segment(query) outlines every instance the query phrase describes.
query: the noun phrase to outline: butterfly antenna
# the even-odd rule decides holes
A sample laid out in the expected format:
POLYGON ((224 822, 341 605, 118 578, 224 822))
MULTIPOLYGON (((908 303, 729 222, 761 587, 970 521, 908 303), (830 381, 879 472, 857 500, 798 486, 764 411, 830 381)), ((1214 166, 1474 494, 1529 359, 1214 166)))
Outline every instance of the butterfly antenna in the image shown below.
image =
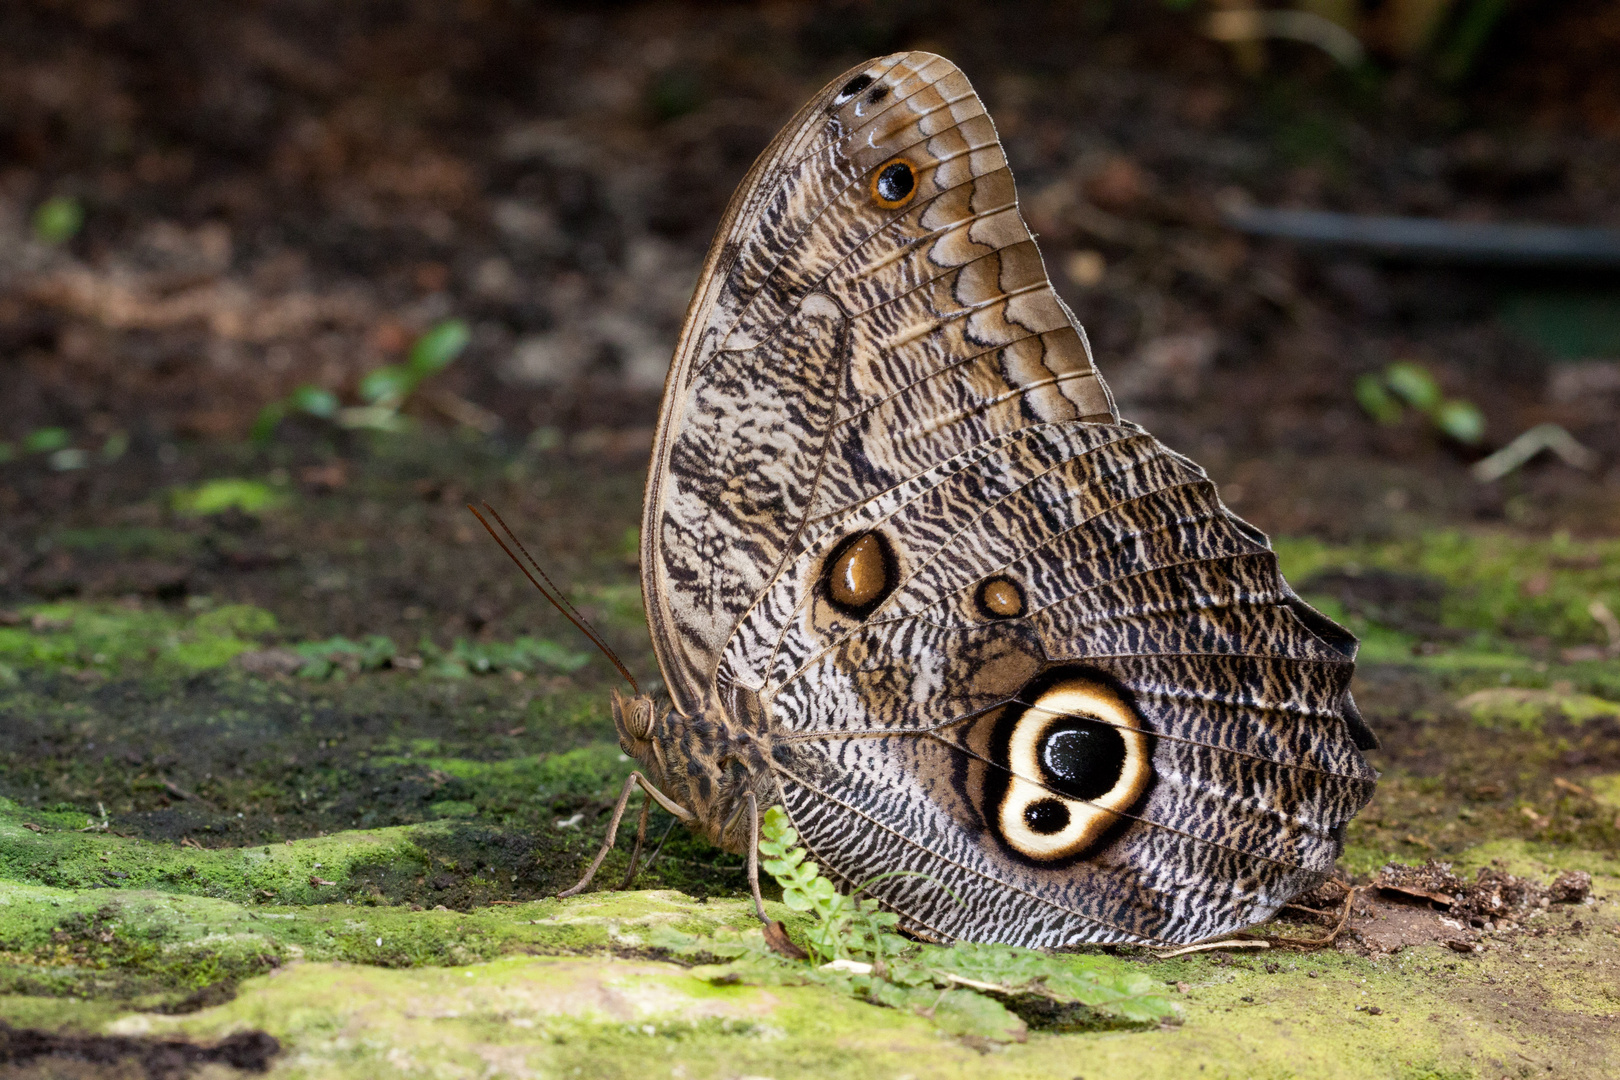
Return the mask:
POLYGON ((636 695, 640 695, 639 685, 624 664, 584 616, 574 608, 493 507, 486 502, 483 507, 499 524, 511 542, 523 555, 523 560, 519 557, 479 510, 469 503, 467 507, 542 595, 595 645, 610 661, 627 681, 636 695), (530 572, 531 565, 541 580, 536 580, 535 574, 530 572))

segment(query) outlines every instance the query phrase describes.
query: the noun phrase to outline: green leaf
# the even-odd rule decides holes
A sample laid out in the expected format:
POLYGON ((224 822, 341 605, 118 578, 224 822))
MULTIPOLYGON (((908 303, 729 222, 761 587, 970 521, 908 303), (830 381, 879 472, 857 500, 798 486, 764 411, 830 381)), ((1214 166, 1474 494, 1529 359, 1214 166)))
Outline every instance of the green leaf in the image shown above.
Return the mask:
POLYGON ((208 481, 194 487, 174 490, 170 497, 171 505, 180 515, 197 517, 220 513, 233 509, 256 515, 278 507, 285 501, 283 496, 264 482, 238 478, 221 478, 208 481))
POLYGON ((795 848, 785 852, 781 857, 769 861, 771 866, 770 871, 773 875, 787 874, 802 864, 807 857, 807 852, 801 848, 795 848))
POLYGON ((1387 426, 1398 423, 1403 413, 1402 405, 1389 392, 1380 376, 1368 373, 1358 377, 1354 384, 1354 396, 1365 413, 1379 424, 1387 426))
POLYGON ((410 373, 418 380, 438 372, 449 366, 469 344, 471 335, 467 323, 458 317, 441 321, 417 339, 410 351, 407 362, 410 373))
POLYGON ((369 404, 397 403, 405 398, 420 380, 420 376, 401 366, 391 365, 368 372, 360 381, 359 390, 361 398, 369 404))
POLYGON ((62 243, 72 238, 82 227, 85 217, 82 205, 76 200, 67 196, 55 196, 42 203, 36 208, 32 222, 34 234, 39 241, 50 244, 62 243))
POLYGON ((47 427, 34 430, 25 437, 23 444, 25 452, 32 453, 52 452, 68 447, 71 437, 66 429, 59 427, 47 427))
POLYGON ((1471 402, 1453 399, 1442 402, 1434 411, 1433 419, 1437 427, 1448 436, 1467 445, 1476 445, 1483 440, 1485 432, 1485 419, 1480 410, 1471 402))
POLYGON ((260 411, 249 434, 250 441, 256 445, 264 446, 269 444, 286 411, 284 403, 277 401, 267 405, 260 411))
POLYGON ((312 385, 298 387, 287 399, 287 405, 291 408, 322 419, 330 419, 336 414, 339 404, 337 397, 329 390, 312 385))
POLYGON ((1389 389, 1398 397, 1413 407, 1425 412, 1431 412, 1441 401, 1441 392, 1439 386, 1428 370, 1416 362, 1400 361, 1389 365, 1385 370, 1384 377, 1389 389))
MULTIPOLYGON (((1022 1041, 1027 1036, 1027 1026, 1024 1021, 989 996, 964 989, 953 989, 938 995, 930 1010, 934 1023, 947 1033, 962 1036, 974 1036, 998 1042, 1022 1041)), ((936 993, 929 990, 914 990, 909 993, 915 999, 936 993)))

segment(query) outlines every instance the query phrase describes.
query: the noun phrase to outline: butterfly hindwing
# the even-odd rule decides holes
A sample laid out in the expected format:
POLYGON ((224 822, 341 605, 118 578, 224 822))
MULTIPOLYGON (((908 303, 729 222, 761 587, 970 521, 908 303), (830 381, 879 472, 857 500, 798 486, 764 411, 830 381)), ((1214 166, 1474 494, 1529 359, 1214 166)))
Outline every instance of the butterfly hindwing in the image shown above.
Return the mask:
POLYGON ((871 888, 919 934, 1048 946, 1083 941, 1186 941, 1261 920, 1333 864, 1341 826, 1369 799, 1375 777, 1357 749, 1363 731, 1348 694, 1355 640, 1297 600, 1261 535, 1225 510, 1203 470, 1118 417, 1076 322, 1054 292, 1023 219, 996 131, 963 74, 943 58, 916 52, 881 59, 842 75, 798 114, 744 179, 718 235, 669 376, 644 515, 643 582, 654 639, 678 716, 741 716, 768 746, 773 788, 821 864, 852 884, 900 869, 871 888))

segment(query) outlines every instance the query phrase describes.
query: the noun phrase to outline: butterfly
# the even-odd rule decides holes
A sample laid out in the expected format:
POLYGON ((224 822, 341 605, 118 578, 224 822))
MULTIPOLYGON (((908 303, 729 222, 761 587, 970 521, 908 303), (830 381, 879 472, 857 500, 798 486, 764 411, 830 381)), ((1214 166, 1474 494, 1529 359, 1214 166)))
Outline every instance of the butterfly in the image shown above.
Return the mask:
POLYGON ((825 874, 877 897, 917 937, 1049 947, 1088 942, 1187 943, 1260 922, 1327 873, 1342 849, 1344 825, 1370 800, 1377 776, 1361 753, 1377 744, 1349 694, 1357 639, 1303 602, 1284 581, 1265 535, 1227 510, 1203 470, 1120 416, 1076 319, 1054 290, 1024 219, 996 128, 961 70, 941 56, 916 51, 877 59, 837 77, 798 112, 752 166, 727 208, 695 292, 666 382, 645 497, 640 557, 649 628, 670 701, 614 696, 620 744, 639 766, 614 809, 609 847, 634 785, 722 849, 755 854, 760 807, 781 806, 825 874))

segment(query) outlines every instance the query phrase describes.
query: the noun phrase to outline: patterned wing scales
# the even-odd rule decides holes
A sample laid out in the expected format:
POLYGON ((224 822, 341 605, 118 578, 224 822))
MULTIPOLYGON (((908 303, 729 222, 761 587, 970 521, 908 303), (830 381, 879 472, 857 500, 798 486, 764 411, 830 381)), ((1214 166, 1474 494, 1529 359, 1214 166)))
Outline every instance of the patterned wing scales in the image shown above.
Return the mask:
POLYGON ((1261 921, 1327 870, 1340 851, 1339 828, 1370 798, 1376 778, 1357 748, 1358 724, 1348 692, 1354 643, 1298 600, 1279 577, 1275 557, 1247 526, 1228 515, 1202 472, 1130 425, 1035 425, 983 446, 970 463, 956 459, 868 502, 803 551, 763 595, 726 646, 721 679, 752 689, 776 724, 776 772, 785 807, 821 862, 852 883, 898 868, 917 874, 882 880, 872 889, 922 934, 1046 946, 1088 941, 1190 941, 1261 921), (1117 687, 1152 737, 1150 784, 1101 842, 1070 858, 1033 860, 1008 842, 995 811, 1010 778, 1044 787, 1043 776, 1008 759, 992 732, 1058 671, 1117 687), (853 619, 830 605, 820 584, 828 554, 843 532, 882 533, 896 554, 898 583, 874 611, 853 619), (1015 582, 1027 602, 1014 618, 988 611, 977 600, 986 580, 1015 582))
POLYGON ((935 55, 888 56, 842 76, 811 100, 760 158, 728 208, 668 379, 644 514, 642 568, 654 643, 678 712, 687 718, 736 711, 764 720, 779 797, 823 865, 851 882, 902 868, 873 888, 920 934, 1030 944, 1191 940, 1260 920, 1332 865, 1342 825, 1369 799, 1375 777, 1357 748, 1370 740, 1347 694, 1355 642, 1290 592, 1262 535, 1225 511, 1203 471, 1116 416, 1079 327, 1053 291, 1022 216, 996 131, 961 71, 935 55))
POLYGON ((669 375, 644 512, 642 565, 653 638, 672 694, 684 713, 699 710, 724 642, 816 518, 831 517, 987 438, 1035 422, 1113 419, 1112 405, 1078 326, 1052 289, 1017 206, 1012 179, 992 124, 962 72, 938 56, 917 52, 885 58, 836 79, 792 120, 744 180, 722 224, 669 375), (807 342, 807 321, 816 323, 820 335, 807 342))

